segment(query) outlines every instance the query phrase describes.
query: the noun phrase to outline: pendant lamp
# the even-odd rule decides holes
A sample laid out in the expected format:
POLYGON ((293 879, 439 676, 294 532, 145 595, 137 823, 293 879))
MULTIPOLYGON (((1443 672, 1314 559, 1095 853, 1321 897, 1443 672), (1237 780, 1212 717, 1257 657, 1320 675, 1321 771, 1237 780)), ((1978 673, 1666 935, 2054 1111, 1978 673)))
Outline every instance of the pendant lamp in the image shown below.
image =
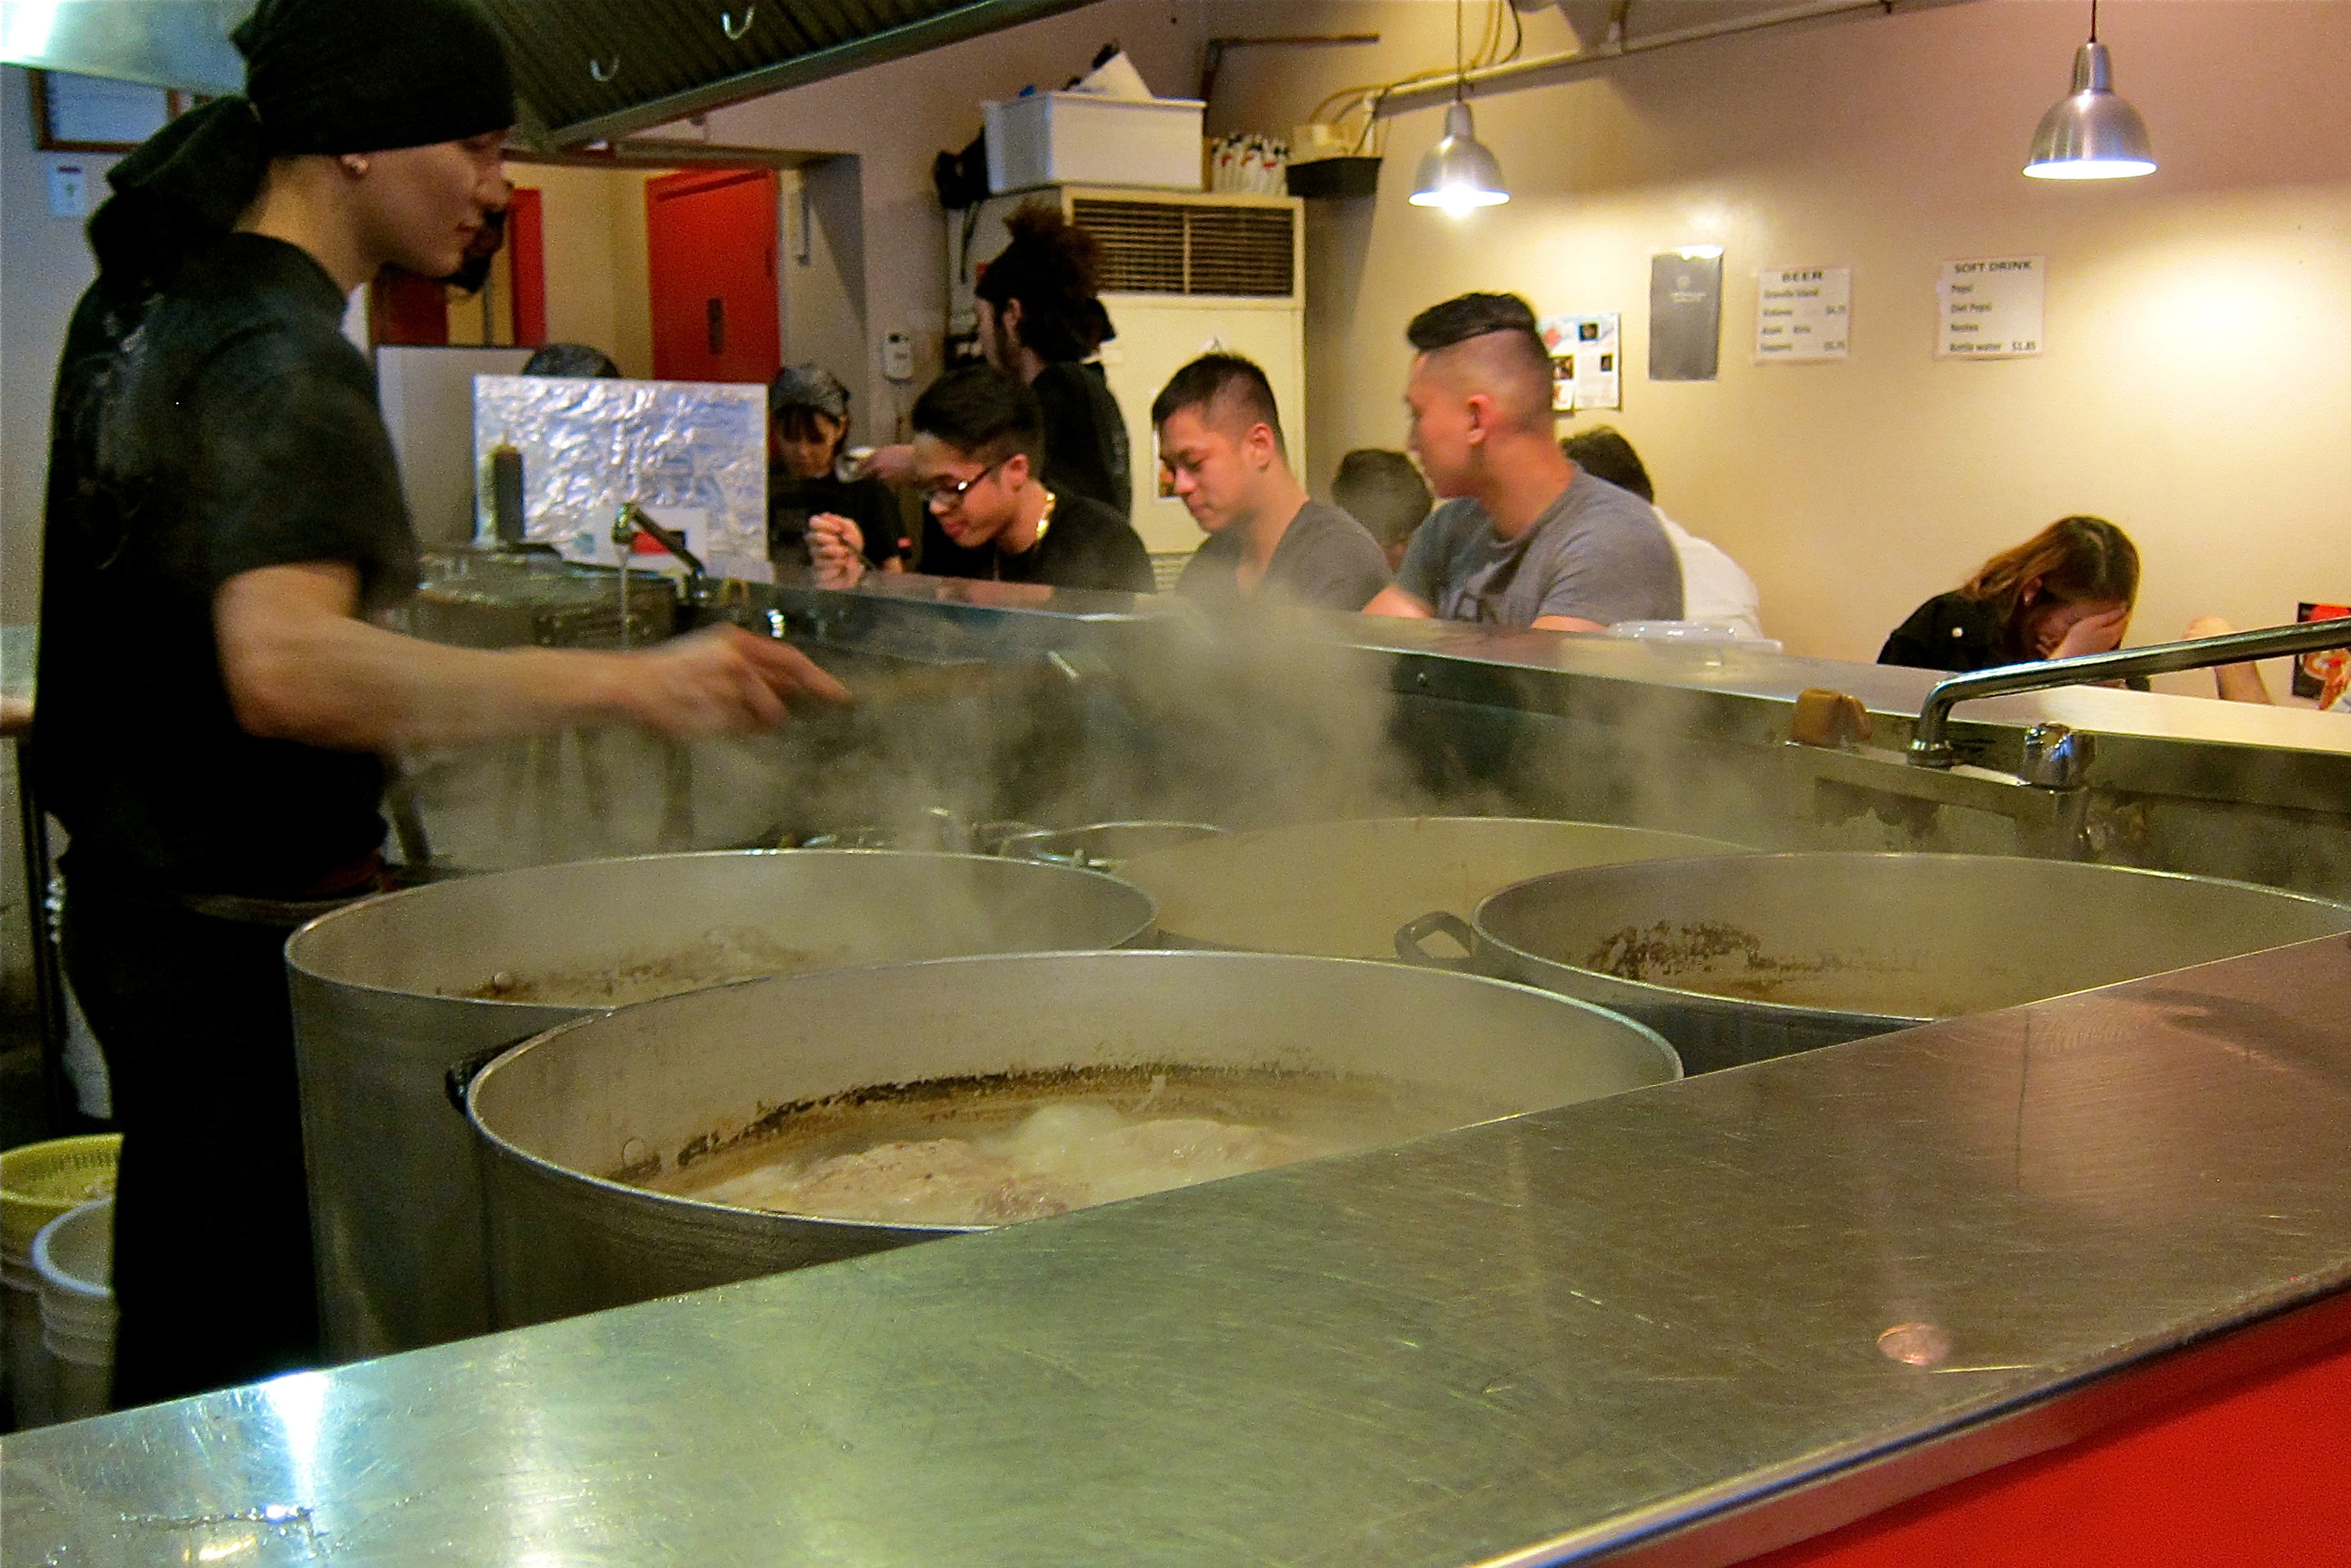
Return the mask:
POLYGON ((2096 37, 2096 0, 2092 0, 2090 39, 2076 51, 2073 93, 2046 111, 2036 131, 2023 174, 2035 178, 2084 180, 2129 177, 2151 173, 2157 169, 2145 124, 2137 111, 2113 90, 2110 55, 2096 37))
POLYGON ((1462 0, 1456 0, 1457 66, 1456 99, 1447 109, 1444 134, 1419 163, 1411 204, 1439 207, 1457 218, 1474 208, 1504 204, 1510 200, 1496 157, 1475 138, 1470 107, 1466 99, 1466 73, 1462 45, 1462 0))

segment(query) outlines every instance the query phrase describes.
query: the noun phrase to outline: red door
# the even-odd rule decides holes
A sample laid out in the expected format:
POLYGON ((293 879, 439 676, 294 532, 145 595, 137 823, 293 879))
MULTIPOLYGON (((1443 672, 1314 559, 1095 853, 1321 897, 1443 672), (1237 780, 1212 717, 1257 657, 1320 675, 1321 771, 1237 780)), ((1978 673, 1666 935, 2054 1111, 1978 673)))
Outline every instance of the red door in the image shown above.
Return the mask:
POLYGON ((670 174, 647 181, 648 254, 654 374, 657 379, 698 382, 768 382, 780 364, 780 328, 776 263, 778 180, 773 170, 725 170, 670 174))

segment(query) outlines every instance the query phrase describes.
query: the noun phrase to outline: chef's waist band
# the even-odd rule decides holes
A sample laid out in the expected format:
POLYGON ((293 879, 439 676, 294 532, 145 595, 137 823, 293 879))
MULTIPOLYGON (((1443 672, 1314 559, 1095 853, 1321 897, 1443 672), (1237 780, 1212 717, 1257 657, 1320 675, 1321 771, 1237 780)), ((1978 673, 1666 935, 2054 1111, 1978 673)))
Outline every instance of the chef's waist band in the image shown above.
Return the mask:
POLYGON ((109 894, 142 903, 169 904, 205 917, 235 923, 291 929, 381 890, 382 864, 380 852, 371 851, 366 856, 310 883, 284 891, 249 894, 196 893, 151 886, 133 887, 103 874, 94 878, 69 863, 66 867, 69 899, 75 886, 96 883, 109 894))

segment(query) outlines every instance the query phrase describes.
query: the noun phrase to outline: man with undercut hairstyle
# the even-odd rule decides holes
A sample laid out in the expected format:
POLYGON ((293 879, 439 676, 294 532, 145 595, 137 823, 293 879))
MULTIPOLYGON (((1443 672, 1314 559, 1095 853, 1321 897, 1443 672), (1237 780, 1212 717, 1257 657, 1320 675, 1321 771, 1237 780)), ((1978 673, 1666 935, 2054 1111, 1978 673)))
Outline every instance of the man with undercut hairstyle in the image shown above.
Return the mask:
POLYGON ((1259 367, 1243 357, 1221 352, 1203 355, 1177 371, 1154 402, 1152 413, 1160 444, 1161 466, 1174 492, 1208 536, 1176 581, 1176 591, 1213 603, 1266 598, 1353 613, 1389 585, 1390 575, 1377 541, 1346 512, 1311 499, 1289 465, 1272 389, 1259 367))
POLYGON ((1406 390, 1411 449, 1442 504, 1417 530, 1392 586, 1365 607, 1372 613, 1486 622, 1510 628, 1590 632, 1624 621, 1680 619, 1683 587, 1673 548, 1650 505, 1579 469, 1555 444, 1550 361, 1527 303, 1514 295, 1473 292, 1432 307, 1410 322, 1406 335, 1416 351, 1406 390))

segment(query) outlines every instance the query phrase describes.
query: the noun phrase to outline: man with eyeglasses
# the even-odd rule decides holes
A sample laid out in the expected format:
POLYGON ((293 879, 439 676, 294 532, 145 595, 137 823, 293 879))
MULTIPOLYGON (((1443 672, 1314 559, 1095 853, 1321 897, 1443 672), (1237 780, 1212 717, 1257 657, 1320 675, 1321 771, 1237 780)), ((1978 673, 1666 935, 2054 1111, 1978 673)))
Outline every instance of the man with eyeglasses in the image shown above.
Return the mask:
MULTIPOLYGON (((1104 504, 1072 491, 1050 489, 1040 477, 1044 455, 1043 421, 1037 398, 1017 377, 981 364, 949 371, 925 392, 913 409, 912 476, 946 534, 971 556, 955 575, 1065 588, 1152 592, 1154 584, 1148 552, 1126 519, 1104 504)), ((839 517, 818 517, 810 521, 809 542, 820 587, 853 587, 869 569, 857 525, 839 517)))
POLYGON ((1422 312, 1406 328, 1416 357, 1406 389, 1411 449, 1443 503, 1418 527, 1391 586, 1364 606, 1368 613, 1487 622, 1509 628, 1593 632, 1619 622, 1681 619, 1684 587, 1672 546, 1650 505, 1577 467, 1556 445, 1549 359, 1529 305, 1514 295, 1479 293, 1458 297, 1422 312))

